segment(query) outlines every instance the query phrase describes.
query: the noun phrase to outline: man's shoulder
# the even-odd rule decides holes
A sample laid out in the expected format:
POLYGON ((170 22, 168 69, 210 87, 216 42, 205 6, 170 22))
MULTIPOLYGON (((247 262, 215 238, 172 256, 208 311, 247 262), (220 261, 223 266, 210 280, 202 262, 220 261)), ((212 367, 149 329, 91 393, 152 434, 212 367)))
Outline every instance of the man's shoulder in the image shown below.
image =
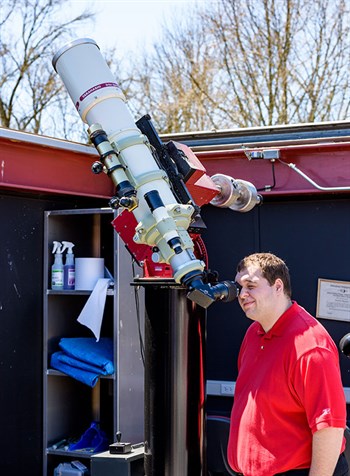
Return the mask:
POLYGON ((322 324, 304 308, 295 302, 293 304, 292 311, 289 317, 289 323, 288 327, 296 329, 300 329, 304 331, 309 329, 310 330, 316 329, 319 330, 326 331, 322 324))
POLYGON ((317 348, 322 348, 334 351, 335 345, 331 337, 328 332, 322 324, 302 307, 298 305, 296 308, 293 320, 292 332, 295 338, 294 343, 298 355, 303 354, 317 348))

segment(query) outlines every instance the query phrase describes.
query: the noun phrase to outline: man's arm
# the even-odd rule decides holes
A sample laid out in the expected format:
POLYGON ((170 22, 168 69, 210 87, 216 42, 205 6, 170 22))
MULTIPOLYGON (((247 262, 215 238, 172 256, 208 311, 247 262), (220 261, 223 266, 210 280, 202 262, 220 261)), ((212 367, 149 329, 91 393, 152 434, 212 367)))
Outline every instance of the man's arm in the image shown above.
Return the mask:
POLYGON ((344 433, 344 429, 340 428, 328 427, 317 431, 314 433, 312 443, 312 458, 309 476, 332 476, 340 454, 344 433))

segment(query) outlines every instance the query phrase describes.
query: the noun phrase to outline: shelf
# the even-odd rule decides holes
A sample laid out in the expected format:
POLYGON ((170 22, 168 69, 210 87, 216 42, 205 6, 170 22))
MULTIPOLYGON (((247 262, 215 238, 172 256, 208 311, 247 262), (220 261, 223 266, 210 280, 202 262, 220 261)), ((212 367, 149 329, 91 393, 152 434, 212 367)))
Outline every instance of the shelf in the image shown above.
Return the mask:
POLYGON ((57 449, 57 450, 49 448, 46 449, 46 454, 49 455, 61 456, 79 458, 90 458, 94 455, 100 454, 102 452, 96 453, 92 453, 80 451, 73 451, 57 449))
MULTIPOLYGON (((54 290, 48 289, 46 292, 47 295, 67 295, 71 296, 76 295, 91 295, 92 291, 88 290, 54 290)), ((108 288, 107 291, 107 295, 113 296, 114 294, 114 288, 108 288)))
MULTIPOLYGON (((53 376, 64 377, 73 378, 68 375, 64 374, 64 373, 54 369, 47 369, 46 374, 49 376, 53 376)), ((104 379, 108 379, 113 380, 117 377, 116 376, 115 374, 111 374, 109 375, 100 375, 99 378, 104 379)))

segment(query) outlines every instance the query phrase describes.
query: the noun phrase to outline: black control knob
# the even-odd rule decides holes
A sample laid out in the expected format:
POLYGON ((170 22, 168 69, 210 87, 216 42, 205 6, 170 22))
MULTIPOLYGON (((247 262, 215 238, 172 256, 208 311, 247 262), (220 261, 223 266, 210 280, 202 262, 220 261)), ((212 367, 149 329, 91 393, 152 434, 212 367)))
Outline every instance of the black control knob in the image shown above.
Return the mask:
POLYGON ((109 206, 113 209, 117 210, 118 209, 120 205, 119 202, 119 198, 115 196, 113 196, 109 201, 109 206))
POLYGON ((97 161, 92 164, 91 169, 94 174, 100 174, 103 170, 103 164, 101 162, 97 161))

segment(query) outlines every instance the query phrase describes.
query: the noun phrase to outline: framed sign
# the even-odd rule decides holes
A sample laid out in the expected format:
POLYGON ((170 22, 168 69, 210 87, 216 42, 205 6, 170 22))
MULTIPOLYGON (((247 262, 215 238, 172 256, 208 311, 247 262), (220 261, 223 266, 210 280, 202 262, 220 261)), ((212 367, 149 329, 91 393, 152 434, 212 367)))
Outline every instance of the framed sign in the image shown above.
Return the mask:
POLYGON ((322 318, 350 322, 350 282, 325 279, 319 278, 318 281, 317 307, 316 312, 316 318, 322 318))

